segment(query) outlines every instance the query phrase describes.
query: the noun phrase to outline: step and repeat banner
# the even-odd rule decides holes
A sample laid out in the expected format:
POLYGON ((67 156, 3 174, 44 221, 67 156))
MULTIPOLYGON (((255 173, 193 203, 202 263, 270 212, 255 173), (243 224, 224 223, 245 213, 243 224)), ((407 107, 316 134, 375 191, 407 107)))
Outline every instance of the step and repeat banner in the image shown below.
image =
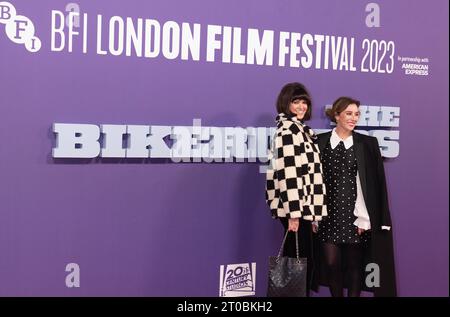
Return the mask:
MULTIPOLYGON (((333 128, 323 111, 339 96, 350 96, 361 101, 361 117, 356 131, 377 137, 385 166, 393 226, 399 296, 448 296, 448 1, 337 1, 252 0, 244 1, 169 0, 135 1, 9 1, 0 1, 0 131, 0 296, 266 296, 268 257, 276 254, 283 234, 281 224, 271 218, 264 196, 267 149, 275 128, 275 99, 284 83, 299 81, 309 89, 313 100, 312 118, 308 123, 318 133, 333 128)), ((316 296, 330 296, 323 287, 316 296)))

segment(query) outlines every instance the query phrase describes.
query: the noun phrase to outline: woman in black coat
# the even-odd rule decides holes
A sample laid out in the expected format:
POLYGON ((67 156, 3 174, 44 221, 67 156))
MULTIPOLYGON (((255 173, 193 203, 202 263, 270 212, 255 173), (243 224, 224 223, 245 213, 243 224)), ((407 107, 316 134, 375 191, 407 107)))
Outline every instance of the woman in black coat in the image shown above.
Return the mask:
POLYGON ((359 101, 346 97, 339 97, 325 114, 337 125, 332 131, 318 135, 318 143, 320 150, 327 195, 327 206, 328 216, 312 226, 315 238, 315 269, 313 289, 317 290, 318 284, 329 286, 332 297, 343 297, 343 289, 347 288, 349 297, 358 297, 362 289, 374 292, 374 296, 396 296, 396 285, 391 221, 383 163, 377 139, 353 131, 359 118, 359 101))

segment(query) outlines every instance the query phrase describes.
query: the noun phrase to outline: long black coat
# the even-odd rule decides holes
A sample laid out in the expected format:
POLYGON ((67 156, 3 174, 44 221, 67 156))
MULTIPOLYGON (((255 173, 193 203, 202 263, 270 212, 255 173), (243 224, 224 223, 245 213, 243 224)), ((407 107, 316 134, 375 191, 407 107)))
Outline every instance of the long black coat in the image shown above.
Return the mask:
MULTIPOLYGON (((383 162, 379 148, 377 138, 353 132, 353 143, 363 195, 370 219, 371 225, 371 241, 365 250, 365 257, 364 269, 368 263, 375 263, 379 266, 380 278, 380 287, 368 288, 365 283, 366 275, 373 271, 368 272, 363 275, 363 289, 367 291, 372 291, 376 297, 388 297, 397 296, 394 257, 392 231, 393 230, 391 221, 383 162), (391 230, 382 230, 382 226, 390 226, 391 230)), ((316 236, 314 242, 314 265, 312 289, 317 290, 319 284, 328 285, 322 264, 320 250, 320 244, 316 236)), ((318 144, 322 153, 331 137, 331 132, 329 132, 318 135, 318 144)))

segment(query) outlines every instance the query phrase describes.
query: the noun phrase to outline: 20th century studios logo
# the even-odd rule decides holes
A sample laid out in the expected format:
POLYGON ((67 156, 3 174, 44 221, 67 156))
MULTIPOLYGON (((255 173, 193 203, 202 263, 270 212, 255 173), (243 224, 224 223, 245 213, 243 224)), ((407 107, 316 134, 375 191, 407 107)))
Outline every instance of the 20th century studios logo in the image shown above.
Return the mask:
POLYGON ((256 281, 256 263, 254 262, 252 263, 230 264, 220 266, 220 276, 219 297, 233 297, 250 296, 255 295, 256 281))

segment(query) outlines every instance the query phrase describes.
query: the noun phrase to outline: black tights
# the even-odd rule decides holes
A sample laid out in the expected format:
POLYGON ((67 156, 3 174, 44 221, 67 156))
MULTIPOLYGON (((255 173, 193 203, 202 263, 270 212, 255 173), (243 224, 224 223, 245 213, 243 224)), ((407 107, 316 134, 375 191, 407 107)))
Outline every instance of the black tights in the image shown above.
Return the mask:
POLYGON ((343 297, 344 278, 347 278, 348 284, 348 297, 359 297, 361 291, 362 275, 363 247, 359 244, 341 244, 323 243, 323 252, 328 275, 328 278, 331 295, 334 297, 343 297), (346 264, 346 268, 342 267, 343 259, 346 264))

